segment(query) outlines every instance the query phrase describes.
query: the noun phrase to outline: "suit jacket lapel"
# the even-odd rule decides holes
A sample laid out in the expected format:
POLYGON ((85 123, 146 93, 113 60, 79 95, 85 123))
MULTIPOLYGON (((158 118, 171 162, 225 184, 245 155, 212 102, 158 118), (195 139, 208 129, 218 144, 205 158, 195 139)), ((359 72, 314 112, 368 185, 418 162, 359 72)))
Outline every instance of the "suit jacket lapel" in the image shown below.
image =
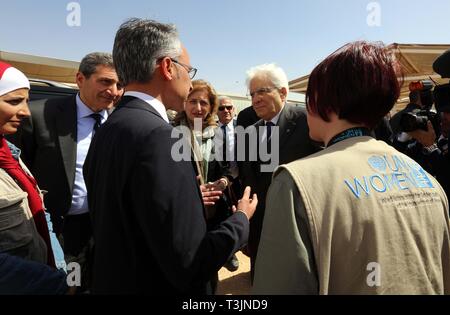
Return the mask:
POLYGON ((56 126, 56 132, 58 136, 61 154, 70 190, 72 191, 74 183, 77 151, 77 116, 76 97, 72 97, 68 103, 63 103, 59 104, 59 114, 57 115, 56 126))
POLYGON ((279 126, 279 147, 280 151, 281 149, 288 139, 289 137, 294 131, 296 127, 296 123, 291 118, 290 112, 291 114, 290 107, 292 105, 285 104, 285 105, 280 115, 279 120, 277 125, 279 126))
POLYGON ((260 146, 263 145, 260 140, 261 140, 263 129, 265 125, 264 120, 261 119, 253 125, 256 129, 256 133, 257 141, 256 147, 257 153, 256 151, 257 156, 257 160, 256 161, 252 163, 254 171, 257 173, 259 173, 260 166, 261 164, 261 160, 259 152, 260 152, 260 146))

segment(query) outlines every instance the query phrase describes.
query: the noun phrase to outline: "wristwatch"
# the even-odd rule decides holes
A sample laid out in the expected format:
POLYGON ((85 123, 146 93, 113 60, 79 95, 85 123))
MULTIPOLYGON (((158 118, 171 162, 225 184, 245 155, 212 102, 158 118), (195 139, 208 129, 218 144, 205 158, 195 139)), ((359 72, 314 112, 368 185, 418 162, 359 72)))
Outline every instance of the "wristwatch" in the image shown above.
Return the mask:
POLYGON ((225 190, 227 187, 229 183, 228 179, 224 177, 222 177, 219 181, 220 185, 219 183, 219 187, 221 190, 225 190))
POLYGON ((436 150, 438 150, 438 147, 436 143, 433 143, 433 144, 427 147, 424 146, 423 149, 425 154, 430 154, 436 150))

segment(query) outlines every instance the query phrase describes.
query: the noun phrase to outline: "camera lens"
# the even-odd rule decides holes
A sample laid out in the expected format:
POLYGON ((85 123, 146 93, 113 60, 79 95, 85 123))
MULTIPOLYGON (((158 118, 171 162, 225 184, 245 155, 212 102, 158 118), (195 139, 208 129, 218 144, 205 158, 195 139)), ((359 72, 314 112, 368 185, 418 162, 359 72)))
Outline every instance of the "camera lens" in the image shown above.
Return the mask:
POLYGON ((428 117, 424 116, 419 116, 415 114, 411 113, 406 113, 402 115, 400 122, 400 126, 402 131, 405 132, 409 132, 414 131, 419 129, 426 130, 427 130, 427 125, 428 117))

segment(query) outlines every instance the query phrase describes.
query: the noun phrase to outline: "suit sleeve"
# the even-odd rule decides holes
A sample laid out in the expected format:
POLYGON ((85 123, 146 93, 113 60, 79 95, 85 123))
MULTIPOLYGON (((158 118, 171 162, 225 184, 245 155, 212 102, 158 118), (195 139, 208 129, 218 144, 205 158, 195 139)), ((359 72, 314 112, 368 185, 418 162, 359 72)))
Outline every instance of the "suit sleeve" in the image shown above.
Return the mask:
POLYGON ((259 295, 298 294, 319 294, 319 287, 312 245, 309 234, 309 227, 305 209, 298 190, 288 172, 283 170, 275 176, 269 190, 266 202, 266 208, 262 232, 256 261, 253 294, 259 295))
MULTIPOLYGON (((174 286, 183 291, 207 281, 228 259, 235 252, 248 240, 248 221, 245 215, 239 212, 233 215, 221 224, 214 231, 207 232, 203 206, 200 190, 196 181, 191 161, 177 161, 172 150, 176 142, 181 140, 172 139, 168 128, 158 128, 151 133, 143 143, 141 153, 131 178, 133 208, 137 210, 136 216, 144 235, 145 241, 167 278, 174 286)), ((184 148, 190 152, 190 146, 184 148)))

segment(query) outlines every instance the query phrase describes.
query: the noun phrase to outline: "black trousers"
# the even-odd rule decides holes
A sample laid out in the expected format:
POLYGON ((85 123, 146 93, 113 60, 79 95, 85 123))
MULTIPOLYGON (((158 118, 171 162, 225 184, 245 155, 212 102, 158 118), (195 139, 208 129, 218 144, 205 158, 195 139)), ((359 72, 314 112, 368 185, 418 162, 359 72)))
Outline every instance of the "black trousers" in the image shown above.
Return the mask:
POLYGON ((84 214, 76 215, 70 215, 65 217, 64 222, 62 233, 63 237, 64 247, 64 253, 67 255, 78 256, 88 244, 92 236, 92 226, 89 212, 84 214))
POLYGON ((93 251, 94 247, 92 233, 92 227, 89 213, 78 215, 66 216, 64 222, 62 234, 62 240, 67 265, 73 262, 80 264, 81 270, 81 287, 77 288, 77 294, 85 294, 90 292, 92 280, 93 251))

